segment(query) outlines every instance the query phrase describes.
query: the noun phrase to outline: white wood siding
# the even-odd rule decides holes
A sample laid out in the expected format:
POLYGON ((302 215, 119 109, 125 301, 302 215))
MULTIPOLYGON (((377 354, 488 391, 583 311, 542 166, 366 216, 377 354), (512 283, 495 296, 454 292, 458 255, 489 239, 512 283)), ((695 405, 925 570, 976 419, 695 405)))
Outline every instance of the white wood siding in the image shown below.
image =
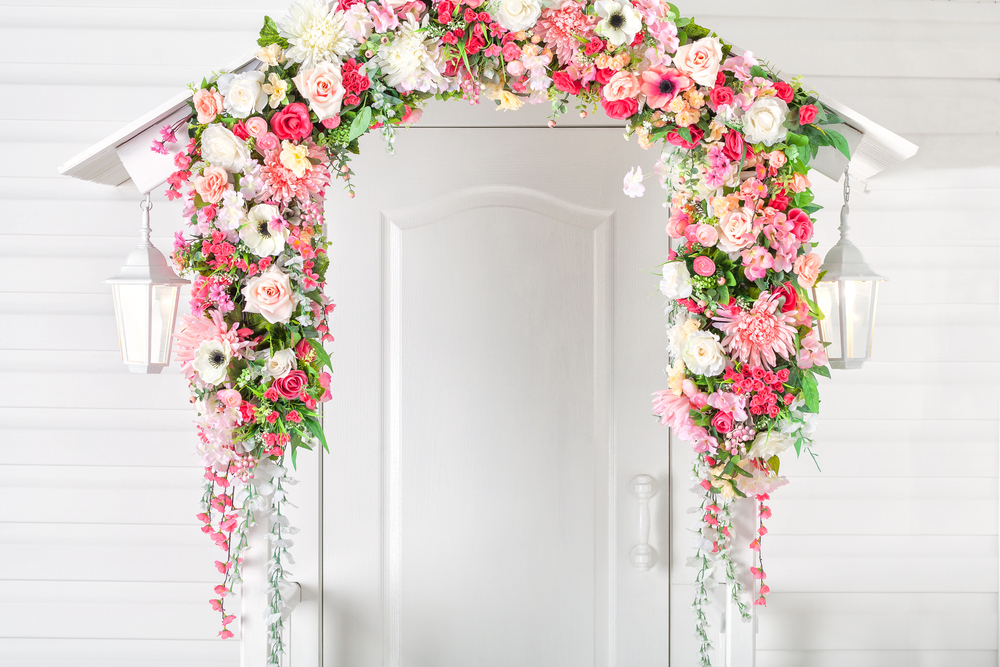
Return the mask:
MULTIPOLYGON (((874 361, 861 371, 841 372, 823 386, 823 421, 818 446, 824 473, 817 473, 808 459, 784 464, 792 484, 776 493, 765 551, 773 594, 760 620, 759 663, 762 667, 849 665, 975 667, 997 664, 998 518, 998 261, 1000 173, 1000 57, 1000 7, 994 3, 914 2, 722 2, 681 4, 706 25, 922 146, 916 160, 874 180, 868 193, 854 188, 852 234, 873 266, 889 278, 879 303, 874 361)), ((103 283, 137 242, 137 193, 59 178, 55 167, 214 68, 222 67, 250 50, 263 13, 282 14, 284 2, 212 0, 95 0, 0 1, 4 37, 0 129, 0 251, 5 277, 0 290, 0 544, 0 665, 31 667, 75 665, 235 665, 239 645, 215 640, 217 618, 209 608, 216 552, 195 522, 201 475, 184 384, 175 367, 161 376, 131 376, 119 360, 109 291, 103 283)), ((689 665, 691 625, 686 617, 690 573, 679 567, 690 545, 675 543, 674 665, 689 665)), ((426 125, 536 123, 546 115, 537 109, 506 115, 456 104, 428 112, 426 125)), ((822 253, 834 241, 840 189, 817 175, 824 211, 818 229, 822 253)), ((179 205, 157 200, 152 215, 154 242, 165 252, 181 222, 179 205)), ((678 451, 675 483, 688 485, 678 451)), ((674 521, 690 522, 682 502, 674 521)))

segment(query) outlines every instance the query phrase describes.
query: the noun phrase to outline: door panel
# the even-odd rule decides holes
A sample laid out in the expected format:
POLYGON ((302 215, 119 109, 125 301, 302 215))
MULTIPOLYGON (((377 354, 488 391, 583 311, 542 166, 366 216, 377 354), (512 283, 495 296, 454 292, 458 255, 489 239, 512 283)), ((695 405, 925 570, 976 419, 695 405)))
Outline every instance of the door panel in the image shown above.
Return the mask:
POLYGON ((327 218, 331 247, 335 377, 326 430, 331 449, 325 463, 324 540, 326 664, 407 667, 642 665, 666 664, 668 635, 666 436, 650 415, 649 395, 663 383, 662 305, 652 273, 666 253, 661 196, 629 201, 621 192, 621 175, 637 162, 650 171, 654 157, 622 141, 619 130, 412 129, 399 134, 395 158, 370 140, 355 163, 357 196, 353 201, 330 193, 327 218), (628 551, 637 540, 637 511, 627 483, 638 472, 659 478, 662 492, 654 499, 651 543, 665 559, 652 570, 638 573, 628 562, 628 551))

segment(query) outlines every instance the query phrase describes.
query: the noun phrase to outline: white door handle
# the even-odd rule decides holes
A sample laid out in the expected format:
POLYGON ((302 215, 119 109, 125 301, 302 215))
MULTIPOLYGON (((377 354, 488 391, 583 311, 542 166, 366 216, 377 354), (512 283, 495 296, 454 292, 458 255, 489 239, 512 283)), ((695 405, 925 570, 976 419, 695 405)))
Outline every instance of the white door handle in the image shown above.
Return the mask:
POLYGON ((632 478, 630 485, 631 494, 638 500, 638 532, 639 542, 633 546, 629 553, 629 558, 632 566, 641 571, 649 571, 655 564, 657 555, 656 551, 649 543, 651 521, 650 516, 649 500, 656 494, 656 480, 649 475, 639 474, 632 478))

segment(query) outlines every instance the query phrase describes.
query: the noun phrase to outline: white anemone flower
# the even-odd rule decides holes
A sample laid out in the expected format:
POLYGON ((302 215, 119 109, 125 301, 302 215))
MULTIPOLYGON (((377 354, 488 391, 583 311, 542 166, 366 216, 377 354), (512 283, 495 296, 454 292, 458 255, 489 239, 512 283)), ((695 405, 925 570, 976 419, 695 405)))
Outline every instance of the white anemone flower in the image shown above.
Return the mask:
POLYGON ((283 220, 278 207, 270 204, 261 204, 253 207, 247 215, 247 222, 240 229, 239 233, 244 242, 254 254, 261 257, 279 255, 284 248, 285 242, 289 235, 289 231, 283 220))
POLYGON ((211 339, 201 344, 196 351, 192 364, 201 381, 209 385, 216 385, 225 381, 228 376, 228 365, 232 357, 232 350, 226 342, 218 339, 211 339))
POLYGON ((635 36, 642 28, 641 18, 628 0, 617 1, 613 0, 599 0, 594 5, 598 14, 602 19, 595 28, 595 32, 608 39, 610 43, 616 47, 631 43, 635 36))
POLYGON ((344 11, 335 11, 323 0, 298 0, 291 7, 288 15, 277 24, 279 35, 287 39, 290 44, 284 55, 290 60, 301 64, 300 71, 312 69, 320 62, 341 62, 357 44, 346 29, 344 11))

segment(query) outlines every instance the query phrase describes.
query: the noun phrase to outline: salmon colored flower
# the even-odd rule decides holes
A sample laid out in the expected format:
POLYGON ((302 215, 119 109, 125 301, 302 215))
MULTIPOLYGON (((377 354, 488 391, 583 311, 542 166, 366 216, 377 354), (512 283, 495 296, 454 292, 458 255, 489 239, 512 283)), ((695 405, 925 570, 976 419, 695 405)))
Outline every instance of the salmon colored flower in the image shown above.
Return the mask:
POLYGON ((641 76, 642 81, 641 92, 647 96, 646 104, 652 108, 662 109, 668 105, 676 96, 690 89, 694 85, 691 79, 676 69, 659 65, 650 68, 643 72, 641 76))

